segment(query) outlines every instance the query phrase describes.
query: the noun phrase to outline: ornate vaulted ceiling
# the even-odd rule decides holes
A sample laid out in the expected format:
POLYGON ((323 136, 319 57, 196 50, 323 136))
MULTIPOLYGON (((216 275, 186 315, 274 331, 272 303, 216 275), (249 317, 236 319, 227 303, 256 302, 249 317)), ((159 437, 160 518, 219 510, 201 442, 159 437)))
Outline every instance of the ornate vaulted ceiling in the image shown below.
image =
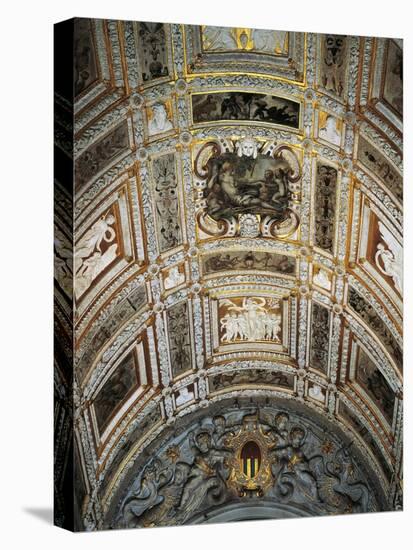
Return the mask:
MULTIPOLYGON (((68 412, 64 405, 64 388, 70 378, 70 339, 74 333, 74 435, 79 529, 195 522, 254 517, 254 502, 261 518, 390 509, 401 507, 402 389, 402 150, 401 41, 390 39, 100 20, 75 20, 74 182, 74 260, 69 261, 72 237, 71 186, 59 178, 56 184, 56 388, 60 438, 64 438, 68 412), (274 431, 300 453, 307 469, 293 475, 293 496, 281 470, 264 476, 253 500, 243 501, 233 467, 233 486, 210 485, 221 496, 209 504, 192 469, 194 458, 224 451, 219 439, 224 432, 233 457, 245 432, 252 429, 262 450, 274 431), (174 466, 174 481, 164 481, 169 499, 137 505, 135 499, 142 498, 142 473, 152 479, 174 466)), ((57 145, 59 158, 71 153, 69 103, 63 90, 56 90, 57 145)), ((156 490, 166 498, 159 481, 156 490)))

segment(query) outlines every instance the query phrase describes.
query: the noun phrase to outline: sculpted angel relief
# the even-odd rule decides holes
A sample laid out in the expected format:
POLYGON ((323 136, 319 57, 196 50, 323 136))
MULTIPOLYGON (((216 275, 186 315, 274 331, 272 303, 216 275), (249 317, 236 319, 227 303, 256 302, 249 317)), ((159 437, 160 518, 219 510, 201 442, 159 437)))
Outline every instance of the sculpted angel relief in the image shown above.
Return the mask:
POLYGON ((223 343, 241 340, 253 341, 266 340, 280 342, 279 334, 281 330, 281 315, 279 312, 279 301, 275 299, 267 300, 261 297, 244 297, 240 306, 236 302, 226 298, 220 301, 221 311, 227 311, 220 319, 221 339, 223 343))
POLYGON ((401 246, 397 240, 382 222, 378 222, 379 228, 382 239, 386 244, 378 243, 377 250, 375 257, 375 261, 377 266, 382 273, 392 278, 395 287, 400 294, 402 293, 403 277, 403 251, 401 246))
POLYGON ((384 223, 376 212, 367 210, 366 220, 368 216, 369 226, 365 231, 368 236, 366 240, 365 248, 361 248, 361 256, 365 255, 369 265, 373 266, 375 274, 384 280, 391 288, 397 292, 397 295, 402 296, 403 290, 403 250, 402 241, 400 237, 394 229, 390 229, 390 225, 384 223))
POLYGON ((114 214, 110 212, 98 219, 77 243, 74 252, 75 290, 76 297, 79 298, 90 286, 100 273, 101 273, 116 259, 118 252, 118 245, 116 241, 116 232, 113 226, 117 224, 114 214))
POLYGON ((360 478, 360 471, 349 451, 350 447, 338 444, 315 433, 311 427, 302 424, 302 420, 280 411, 264 424, 256 414, 247 414, 233 422, 223 415, 208 418, 188 432, 180 442, 166 449, 162 457, 156 457, 149 460, 140 475, 131 486, 120 507, 114 527, 129 527, 182 524, 209 506, 264 495, 284 504, 294 503, 304 507, 309 505, 320 514, 376 511, 375 495, 360 478))

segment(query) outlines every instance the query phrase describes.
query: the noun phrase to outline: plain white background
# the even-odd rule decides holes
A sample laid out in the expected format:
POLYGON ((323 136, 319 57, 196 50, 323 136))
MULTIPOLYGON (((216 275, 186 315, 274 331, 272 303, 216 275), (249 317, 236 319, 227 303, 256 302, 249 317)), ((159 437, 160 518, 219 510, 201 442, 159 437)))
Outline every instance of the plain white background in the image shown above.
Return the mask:
POLYGON ((412 329, 411 273, 412 263, 412 222, 409 213, 412 206, 413 184, 409 154, 412 150, 411 125, 412 72, 411 15, 408 1, 314 0, 303 1, 257 0, 242 1, 206 0, 201 1, 153 0, 82 0, 29 2, 10 0, 1 7, 0 54, 0 109, 1 162, 0 181, 0 266, 0 361, 1 375, 0 412, 1 426, 0 544, 6 549, 40 547, 46 549, 84 548, 101 550, 118 547, 223 548, 279 547, 319 549, 411 547, 413 516, 411 512, 412 476, 413 472, 410 418, 413 384, 410 373, 412 329), (405 38, 405 137, 406 165, 405 188, 406 235, 405 258, 405 344, 406 400, 405 444, 406 496, 404 513, 261 522, 72 535, 51 525, 52 489, 52 237, 52 23, 75 16, 81 16, 286 29, 286 30, 393 36, 405 38))

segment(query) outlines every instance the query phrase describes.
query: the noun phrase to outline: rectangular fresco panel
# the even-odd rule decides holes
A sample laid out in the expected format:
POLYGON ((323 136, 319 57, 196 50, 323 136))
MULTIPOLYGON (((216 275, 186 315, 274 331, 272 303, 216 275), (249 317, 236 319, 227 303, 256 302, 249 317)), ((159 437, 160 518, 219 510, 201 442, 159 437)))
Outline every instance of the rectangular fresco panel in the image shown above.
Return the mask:
POLYGON ((133 352, 125 357, 116 368, 115 372, 109 378, 97 395, 93 403, 97 422, 99 429, 102 432, 107 425, 110 418, 126 398, 130 391, 134 389, 138 382, 135 361, 135 356, 133 352))
POLYGON ((182 235, 179 204, 179 195, 174 153, 172 153, 156 158, 153 162, 154 200, 154 205, 156 210, 157 230, 160 251, 163 252, 167 251, 182 243, 182 235))
POLYGON ((337 171, 334 167, 327 165, 317 164, 317 173, 315 197, 315 245, 331 253, 333 252, 334 245, 335 231, 336 198, 337 188, 337 171))
POLYGON ((346 81, 346 74, 348 67, 346 62, 347 58, 348 40, 349 36, 341 35, 326 34, 320 36, 321 47, 320 70, 320 83, 326 91, 340 97, 344 96, 346 81))
POLYGON ((300 112, 300 104, 296 102, 280 97, 247 92, 226 92, 228 93, 198 94, 192 96, 192 110, 194 123, 212 122, 228 120, 239 121, 252 121, 283 125, 294 128, 299 128, 300 112))
POLYGON ((75 28, 74 41, 74 63, 75 73, 74 77, 75 91, 75 95, 78 96, 97 80, 99 75, 94 41, 92 29, 93 21, 83 18, 75 28))
POLYGON ((224 390, 226 388, 234 386, 253 385, 273 385, 291 389, 291 391, 294 387, 294 377, 291 373, 275 372, 271 370, 256 369, 252 371, 238 372, 237 371, 218 374, 209 378, 209 384, 212 391, 224 390))
POLYGON ((80 155, 76 161, 76 186, 79 190, 89 181, 100 173, 106 167, 112 163, 115 158, 125 152, 129 147, 128 126, 125 120, 80 155))
POLYGON ((384 375, 365 352, 360 348, 358 360, 356 379, 360 384, 364 390, 368 392, 375 405, 381 410, 387 421, 391 424, 393 420, 393 416, 395 400, 395 395, 384 375))
POLYGON ((249 252, 240 251, 235 252, 221 253, 214 253, 203 256, 202 262, 203 270, 205 274, 215 273, 223 271, 228 271, 237 270, 241 271, 246 270, 252 270, 267 271, 289 275, 295 275, 296 269, 296 261, 294 257, 278 254, 247 251, 249 252))
POLYGON ((310 363, 312 367, 326 373, 328 369, 329 345, 330 341, 330 313, 328 309, 316 303, 313 303, 312 308, 312 336, 310 352, 310 363))
POLYGON ((386 62, 384 78, 383 97, 401 118, 403 114, 403 51, 393 40, 389 40, 387 44, 386 62))
POLYGON ((73 531, 96 531, 239 521, 395 511, 403 510, 403 188, 402 81, 403 41, 399 39, 175 23, 76 18, 55 25, 55 159, 54 274, 55 524, 73 531))
POLYGON ((403 354, 399 344, 394 334, 389 329, 383 318, 381 316, 367 300, 357 292, 354 288, 350 287, 349 292, 349 305, 363 320, 371 330, 375 332, 382 344, 393 359, 398 368, 401 370, 403 369, 403 354))
POLYGON ((168 42, 167 40, 168 26, 161 23, 137 22, 136 27, 138 38, 138 57, 141 63, 142 79, 144 83, 150 82, 163 77, 167 77, 169 72, 168 63, 168 42))
POLYGON ((192 368, 192 360, 191 339, 189 323, 188 308, 187 302, 183 302, 170 309, 167 313, 167 322, 169 338, 171 369, 174 377, 181 375, 192 368))
POLYGON ((375 147, 361 135, 359 137, 357 155, 358 153, 358 160, 387 186, 387 187, 395 196, 399 201, 403 201, 403 178, 389 160, 375 147))

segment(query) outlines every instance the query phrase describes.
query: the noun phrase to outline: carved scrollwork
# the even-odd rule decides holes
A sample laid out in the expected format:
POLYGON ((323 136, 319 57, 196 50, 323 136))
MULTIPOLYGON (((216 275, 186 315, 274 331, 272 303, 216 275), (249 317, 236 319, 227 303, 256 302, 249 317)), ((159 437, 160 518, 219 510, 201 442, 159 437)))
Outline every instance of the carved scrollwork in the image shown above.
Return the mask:
POLYGON ((222 152, 221 145, 217 142, 213 141, 209 141, 203 145, 197 154, 194 164, 194 172, 197 177, 202 180, 206 179, 210 176, 210 172, 211 166, 209 162, 210 158, 217 158, 222 152))
POLYGON ((293 210, 289 210, 288 217, 280 222, 273 220, 270 216, 266 216, 261 223, 261 232, 264 237, 274 237, 279 239, 286 238, 290 237, 298 228, 300 223, 300 219, 298 215, 293 210))
POLYGON ((230 219, 225 221, 225 219, 216 221, 203 211, 199 211, 196 216, 199 228, 206 234, 210 236, 220 237, 223 236, 231 236, 236 234, 237 224, 235 218, 230 219))
POLYGON ((295 166, 288 169, 287 174, 288 181, 291 183, 296 183, 301 180, 302 174, 302 170, 297 158, 292 148, 286 145, 278 145, 273 151, 273 157, 276 159, 284 159, 283 152, 288 152, 288 157, 293 160, 295 166))

